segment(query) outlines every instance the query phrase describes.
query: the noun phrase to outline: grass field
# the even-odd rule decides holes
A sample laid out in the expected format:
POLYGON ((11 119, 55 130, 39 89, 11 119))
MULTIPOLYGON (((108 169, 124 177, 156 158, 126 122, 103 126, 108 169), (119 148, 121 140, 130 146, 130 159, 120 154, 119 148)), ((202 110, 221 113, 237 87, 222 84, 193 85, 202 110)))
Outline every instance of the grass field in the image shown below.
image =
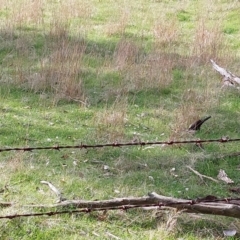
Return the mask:
MULTIPOLYGON (((0 147, 45 146, 109 143, 113 142, 154 141, 220 138, 224 136, 240 138, 240 99, 239 90, 221 88, 221 77, 212 69, 210 58, 239 76, 240 41, 240 1, 189 1, 160 1, 134 0, 130 1, 94 0, 50 0, 1 0, 0 5, 0 61, 1 65, 0 82, 0 143, 0 147), (186 128, 197 119, 208 115, 212 116, 195 135, 186 134, 186 128)), ((239 150, 239 142, 225 144, 217 143, 204 144, 204 150, 192 145, 110 148, 86 150, 37 151, 27 152, 14 151, 0 153, 0 201, 16 203, 11 207, 1 208, 0 215, 33 212, 32 208, 22 207, 31 204, 54 204, 57 196, 39 181, 49 181, 59 188, 68 199, 102 200, 119 197, 143 196, 152 191, 168 196, 184 198, 195 198, 210 195, 221 197, 237 197, 229 189, 229 185, 201 179, 185 167, 190 166, 205 175, 216 178, 219 170, 223 169, 234 182, 233 186, 239 186, 239 157, 223 157, 239 150), (109 167, 108 171, 104 170, 104 165, 109 167), (174 174, 170 173, 175 168, 174 174)), ((236 239, 240 236, 240 220, 225 217, 179 214, 174 211, 163 212, 136 210, 124 211, 111 211, 104 221, 99 220, 99 213, 21 218, 0 221, 0 239, 115 239, 169 239, 223 239, 223 229, 234 228, 238 231, 236 239)))

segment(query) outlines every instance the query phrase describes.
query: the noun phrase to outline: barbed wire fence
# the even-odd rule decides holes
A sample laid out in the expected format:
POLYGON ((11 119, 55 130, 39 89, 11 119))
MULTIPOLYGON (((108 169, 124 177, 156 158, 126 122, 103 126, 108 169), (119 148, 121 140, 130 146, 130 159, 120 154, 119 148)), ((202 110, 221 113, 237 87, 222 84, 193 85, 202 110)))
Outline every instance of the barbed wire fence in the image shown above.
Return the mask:
MULTIPOLYGON (((213 196, 208 197, 201 199, 176 199, 158 195, 154 193, 149 193, 148 196, 154 195, 154 202, 151 198, 145 199, 140 198, 140 203, 135 204, 136 198, 126 204, 126 199, 121 199, 119 205, 115 206, 115 202, 110 200, 100 201, 99 205, 93 206, 99 201, 91 202, 87 207, 83 204, 89 204, 89 201, 81 200, 77 203, 72 200, 64 200, 52 207, 70 206, 68 210, 24 213, 0 216, 0 219, 12 219, 22 217, 34 217, 46 215, 50 216, 62 214, 87 213, 95 211, 122 210, 126 210, 136 208, 154 207, 161 210, 164 207, 173 207, 181 210, 184 209, 191 212, 196 212, 228 216, 240 218, 240 198, 229 198, 219 199, 213 196), (71 209, 74 204, 77 209, 71 209), (111 204, 105 207, 106 202, 111 204)), ((119 148, 124 147, 140 146, 141 147, 151 145, 165 145, 169 146, 179 144, 191 144, 214 143, 219 143, 224 144, 232 142, 239 142, 240 138, 235 138, 231 139, 227 137, 223 137, 218 139, 188 140, 166 141, 147 141, 127 142, 123 143, 117 142, 101 144, 92 144, 66 145, 45 146, 29 147, 12 147, 0 148, 0 152, 19 151, 49 150, 74 149, 91 149, 107 147, 119 148)), ((0 203, 2 207, 9 207, 13 205, 10 203, 0 203)), ((229 156, 239 156, 240 152, 237 152, 229 156)), ((33 206, 28 207, 50 207, 48 206, 33 206)), ((50 182, 48 186, 53 185, 50 182)), ((52 187, 49 188, 54 191, 52 187)), ((55 192, 58 196, 57 190, 55 192)), ((119 203, 119 199, 116 199, 119 203)))
POLYGON ((24 151, 43 150, 50 150, 71 149, 86 149, 95 148, 112 147, 116 147, 118 148, 130 146, 137 146, 158 145, 168 145, 185 144, 189 144, 216 143, 225 143, 236 142, 240 141, 240 138, 237 138, 231 139, 227 137, 223 137, 219 139, 189 140, 165 141, 142 141, 130 142, 122 143, 118 142, 102 144, 84 144, 82 143, 78 145, 57 145, 53 146, 33 147, 22 147, 4 148, 0 148, 0 152, 15 151, 24 151))

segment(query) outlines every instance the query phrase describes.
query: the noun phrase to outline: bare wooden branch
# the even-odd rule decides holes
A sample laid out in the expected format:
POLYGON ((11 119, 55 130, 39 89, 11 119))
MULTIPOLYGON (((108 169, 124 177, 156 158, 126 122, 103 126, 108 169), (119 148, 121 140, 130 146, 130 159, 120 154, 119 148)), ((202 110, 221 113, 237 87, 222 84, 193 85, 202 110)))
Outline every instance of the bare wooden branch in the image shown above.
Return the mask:
POLYGON ((222 201, 218 201, 208 202, 210 201, 204 202, 197 202, 189 205, 189 201, 184 199, 178 199, 159 195, 153 192, 149 194, 149 196, 157 200, 157 199, 162 202, 168 203, 167 205, 170 207, 177 208, 175 209, 181 210, 185 209, 187 211, 185 212, 198 213, 207 214, 220 215, 238 218, 240 218, 240 199, 239 201, 231 200, 222 201))
POLYGON ((109 232, 106 232, 106 236, 107 236, 114 239, 119 240, 120 240, 122 239, 118 237, 109 232))
POLYGON ((240 218, 240 198, 234 199, 219 199, 213 196, 208 196, 204 198, 200 199, 192 200, 184 199, 180 199, 158 195, 157 193, 153 192, 148 194, 148 197, 132 198, 122 198, 109 200, 97 201, 88 201, 78 200, 66 201, 56 204, 50 206, 48 205, 36 205, 24 206, 27 207, 50 208, 69 207, 69 210, 59 211, 52 211, 48 212, 15 214, 11 215, 0 216, 0 219, 5 218, 13 219, 14 218, 21 217, 40 216, 45 215, 52 216, 57 214, 76 213, 87 213, 93 211, 97 211, 114 210, 121 209, 125 210, 133 208, 137 208, 145 206, 157 206, 161 209, 165 209, 167 207, 174 208, 181 211, 192 213, 197 213, 219 215, 240 218), (73 207, 76 207, 80 209, 73 210, 73 207))
POLYGON ((44 184, 48 185, 51 190, 56 194, 58 198, 58 202, 64 201, 65 199, 63 197, 61 192, 51 183, 47 181, 39 181, 43 184, 44 184))
POLYGON ((33 207, 44 208, 48 209, 51 208, 55 208, 70 207, 70 209, 76 208, 83 209, 88 209, 89 211, 99 209, 113 210, 121 208, 124 209, 139 207, 152 206, 157 206, 161 209, 163 207, 169 207, 174 208, 178 210, 185 210, 186 212, 208 214, 228 216, 238 218, 240 218, 240 199, 217 199, 216 197, 212 196, 201 199, 192 200, 175 198, 163 196, 153 192, 148 194, 148 196, 136 198, 133 197, 129 198, 120 198, 107 200, 97 201, 71 200, 64 201, 56 204, 50 205, 29 205, 26 207, 33 207))
POLYGON ((201 178, 202 181, 204 177, 205 178, 206 178, 215 182, 218 183, 218 180, 215 179, 211 177, 201 174, 200 173, 189 166, 186 167, 201 178))
POLYGON ((107 208, 123 206, 138 206, 153 205, 158 203, 158 201, 153 198, 149 198, 147 195, 146 197, 134 198, 136 197, 122 198, 118 198, 107 200, 92 201, 80 200, 70 200, 62 201, 62 202, 50 205, 29 205, 26 207, 49 208, 60 208, 64 207, 81 208, 95 209, 96 208, 107 208))
POLYGON ((229 71, 223 68, 218 65, 212 60, 210 60, 212 64, 214 69, 222 75, 223 79, 223 86, 228 86, 237 87, 235 88, 239 89, 240 82, 240 78, 229 71))

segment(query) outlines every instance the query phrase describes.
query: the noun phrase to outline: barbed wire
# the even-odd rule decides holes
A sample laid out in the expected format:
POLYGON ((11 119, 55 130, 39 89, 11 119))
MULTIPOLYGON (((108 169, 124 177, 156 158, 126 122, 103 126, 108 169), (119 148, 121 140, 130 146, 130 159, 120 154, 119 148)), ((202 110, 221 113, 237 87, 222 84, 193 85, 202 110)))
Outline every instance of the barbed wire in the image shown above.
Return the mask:
POLYGON ((240 203, 240 198, 225 198, 219 199, 214 196, 210 195, 207 196, 203 198, 192 199, 188 199, 187 201, 172 202, 168 202, 162 203, 160 202, 152 204, 148 204, 130 205, 111 206, 99 208, 100 207, 94 208, 88 208, 74 209, 76 210, 70 209, 68 210, 58 211, 38 212, 26 213, 7 215, 0 216, 0 219, 12 219, 22 217, 34 217, 48 215, 46 216, 51 216, 65 214, 87 213, 104 211, 115 210, 121 210, 126 211, 130 209, 135 209, 140 208, 145 209, 149 208, 154 207, 154 209, 164 210, 165 209, 161 207, 169 207, 173 206, 185 204, 183 205, 191 205, 206 203, 215 203, 219 202, 227 204, 233 204, 239 207, 240 203))
POLYGON ((50 216, 64 214, 84 213, 89 213, 98 211, 115 210, 125 210, 125 211, 129 209, 147 207, 162 207, 158 204, 147 204, 145 205, 132 205, 126 206, 128 205, 114 207, 110 207, 96 208, 92 209, 90 208, 86 208, 74 210, 73 210, 53 211, 36 213, 32 213, 14 214, 10 215, 0 216, 0 219, 6 218, 11 219, 21 217, 39 216, 43 216, 45 215, 50 216))
POLYGON ((81 143, 80 145, 57 145, 53 146, 33 147, 20 147, 4 148, 0 148, 0 152, 15 151, 24 151, 43 150, 50 150, 71 149, 88 149, 93 148, 114 147, 118 147, 133 146, 137 146, 158 145, 166 145, 185 144, 189 144, 196 143, 194 144, 211 143, 224 143, 235 142, 240 141, 240 138, 231 139, 226 137, 223 137, 219 139, 192 140, 188 140, 166 141, 146 141, 130 142, 122 143, 116 142, 112 143, 100 144, 85 144, 81 143))

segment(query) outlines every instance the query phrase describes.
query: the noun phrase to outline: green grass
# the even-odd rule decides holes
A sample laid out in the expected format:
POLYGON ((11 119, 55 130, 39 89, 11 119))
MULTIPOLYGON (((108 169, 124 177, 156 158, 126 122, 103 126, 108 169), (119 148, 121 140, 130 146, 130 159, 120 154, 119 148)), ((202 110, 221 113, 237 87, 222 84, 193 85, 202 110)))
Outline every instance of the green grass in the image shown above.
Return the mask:
MULTIPOLYGON (((233 89, 221 89, 221 83, 218 75, 211 67, 209 59, 213 58, 222 66, 239 75, 239 38, 238 15, 239 3, 222 1, 210 5, 208 1, 188 1, 184 4, 178 1, 132 1, 126 4, 119 1, 56 1, 46 2, 25 0, 15 2, 17 7, 13 8, 9 1, 2 3, 0 14, 1 25, 0 52, 1 71, 0 76, 0 123, 0 147, 46 146, 107 143, 111 142, 152 141, 219 138, 225 136, 239 138, 240 91, 233 89), (208 115, 212 116, 195 136, 187 135, 185 131, 194 120, 208 115)), ((228 157, 223 155, 239 151, 238 143, 215 143, 204 144, 204 150, 193 145, 108 148, 85 150, 72 149, 23 152, 16 151, 0 153, 0 201, 9 201, 17 203, 11 207, 1 209, 0 216, 17 213, 32 212, 31 208, 22 206, 32 204, 55 204, 56 196, 40 180, 51 181, 69 199, 82 199, 89 200, 133 196, 142 196, 152 191, 168 196, 183 198, 195 198, 210 195, 221 197, 235 197, 226 184, 201 179, 187 169, 188 165, 205 175, 216 178, 219 170, 223 168, 234 182, 233 186, 239 186, 238 173, 239 157, 228 157), (104 170, 103 165, 109 166, 109 171, 104 170), (171 173, 171 168, 175 168, 175 176, 171 173)), ((107 232, 124 239, 223 239, 223 230, 233 225, 239 230, 239 221, 231 218, 210 216, 198 217, 180 213, 175 227, 170 231, 167 223, 179 214, 173 211, 158 212, 133 209, 126 211, 110 211, 104 221, 99 220, 99 213, 62 215, 0 220, 0 239, 111 239, 107 232)))

